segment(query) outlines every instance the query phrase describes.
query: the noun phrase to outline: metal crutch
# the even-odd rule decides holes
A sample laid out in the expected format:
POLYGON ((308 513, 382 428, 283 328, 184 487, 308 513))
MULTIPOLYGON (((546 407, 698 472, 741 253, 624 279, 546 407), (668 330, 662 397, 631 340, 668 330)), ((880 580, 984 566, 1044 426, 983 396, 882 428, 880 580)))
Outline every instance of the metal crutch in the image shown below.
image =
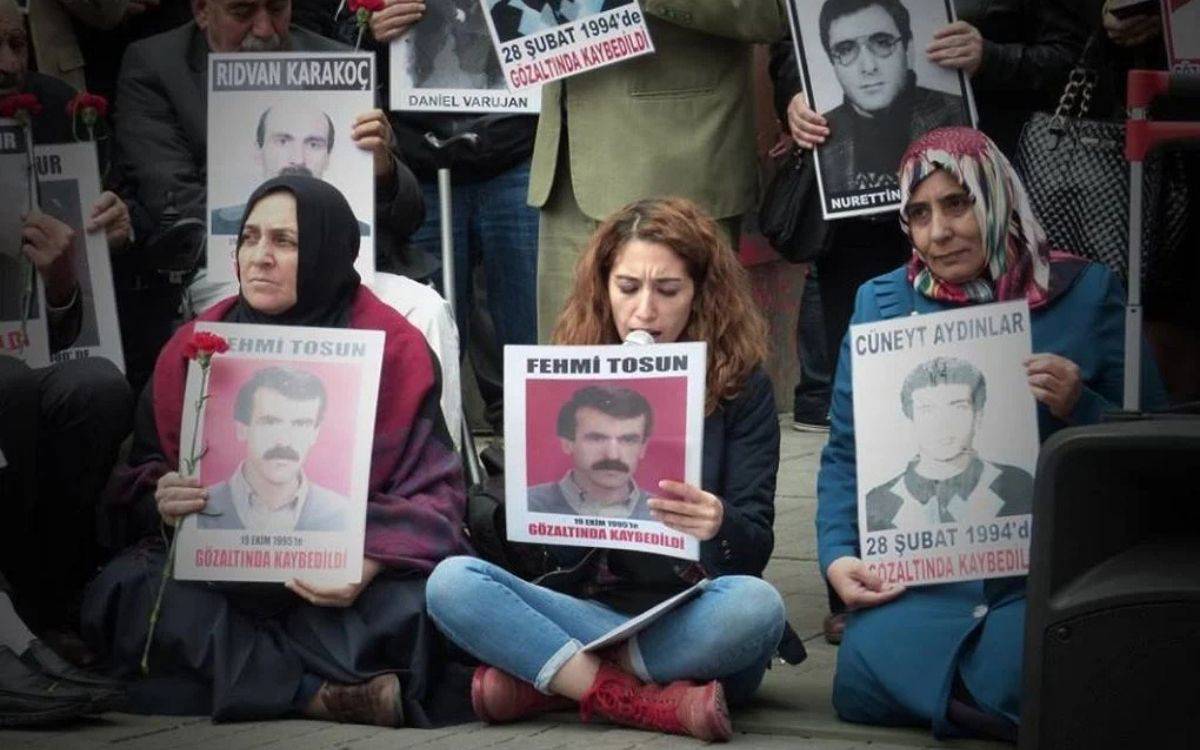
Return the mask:
MULTIPOLYGON (((451 159, 450 149, 460 141, 470 148, 478 147, 479 137, 475 132, 462 132, 443 140, 432 132, 426 132, 424 138, 436 153, 439 207, 440 234, 442 269, 442 283, 444 296, 453 311, 459 330, 463 330, 462 322, 458 318, 454 280, 454 266, 450 163, 451 159)), ((483 482, 485 473, 476 450, 474 440, 464 410, 459 428, 461 433, 465 467, 469 487, 483 482)))

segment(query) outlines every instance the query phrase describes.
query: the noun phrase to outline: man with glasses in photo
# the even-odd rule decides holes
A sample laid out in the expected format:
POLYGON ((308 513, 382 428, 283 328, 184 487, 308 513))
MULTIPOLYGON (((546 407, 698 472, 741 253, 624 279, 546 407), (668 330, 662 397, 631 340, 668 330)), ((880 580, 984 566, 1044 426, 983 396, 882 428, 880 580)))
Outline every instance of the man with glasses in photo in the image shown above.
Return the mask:
POLYGON ((820 36, 844 95, 843 103, 824 114, 830 134, 821 152, 820 164, 826 194, 833 194, 896 187, 896 168, 905 149, 914 138, 937 127, 962 124, 963 106, 962 97, 918 86, 913 69, 912 31, 909 10, 898 0, 826 0, 819 14, 820 36))

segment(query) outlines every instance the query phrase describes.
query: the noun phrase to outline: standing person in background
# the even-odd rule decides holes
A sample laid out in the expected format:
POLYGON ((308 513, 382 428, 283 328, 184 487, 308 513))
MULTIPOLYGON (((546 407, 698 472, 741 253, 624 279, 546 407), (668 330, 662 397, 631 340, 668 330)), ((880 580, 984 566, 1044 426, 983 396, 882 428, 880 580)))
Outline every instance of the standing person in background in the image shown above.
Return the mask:
MULTIPOLYGON (((424 222, 409 240, 424 262, 418 277, 429 276, 440 289, 441 233, 440 215, 431 208, 438 205, 437 168, 446 161, 451 169, 456 315, 463 351, 469 355, 485 406, 486 421, 499 433, 503 424, 502 346, 536 343, 537 211, 525 204, 537 116, 516 114, 453 114, 395 111, 388 113, 401 155, 418 177, 428 210, 424 222), (443 140, 466 131, 479 136, 478 145, 454 144, 447 153, 438 154, 424 138, 430 131, 443 140), (475 267, 481 266, 486 305, 480 305, 472 279, 475 267), (494 326, 494 337, 486 332, 494 326)), ((477 12, 461 16, 430 10, 415 0, 385 0, 385 9, 371 15, 371 46, 377 50, 378 70, 389 71, 387 46, 411 29, 420 29, 427 39, 430 34, 450 35, 456 56, 471 55, 465 62, 477 67, 479 51, 494 59, 483 16, 477 12), (456 24, 451 28, 422 28, 422 24, 456 24), (477 26, 481 34, 471 32, 477 26)), ((446 5, 451 0, 430 0, 446 5)))
POLYGON ((1012 157, 1023 125, 1035 111, 1054 111, 1070 71, 1077 63, 1090 27, 1082 7, 1091 0, 954 0, 958 20, 936 31, 933 40, 924 51, 930 61, 945 67, 962 70, 970 76, 979 116, 979 128, 990 136, 1007 156, 1012 157))
POLYGON ((786 32, 786 12, 780 0, 715 0, 703 3, 672 1, 647 4, 644 10, 655 53, 544 85, 529 190, 529 203, 541 209, 538 264, 538 336, 545 342, 573 284, 574 264, 601 219, 627 203, 642 198, 668 195, 686 197, 719 221, 736 246, 742 214, 754 207, 758 186, 755 152, 752 91, 749 84, 752 42, 774 42, 786 32))

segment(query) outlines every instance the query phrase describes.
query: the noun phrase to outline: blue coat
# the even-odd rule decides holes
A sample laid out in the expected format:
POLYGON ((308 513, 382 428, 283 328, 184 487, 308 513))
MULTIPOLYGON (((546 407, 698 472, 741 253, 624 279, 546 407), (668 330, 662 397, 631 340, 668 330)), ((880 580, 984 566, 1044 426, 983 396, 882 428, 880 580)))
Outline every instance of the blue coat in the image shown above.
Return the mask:
MULTIPOLYGON (((874 724, 931 725, 937 736, 957 734, 945 715, 956 671, 982 709, 1018 722, 1025 606, 1025 578, 1020 577, 914 587, 889 604, 850 613, 839 655, 833 691, 833 706, 844 720, 874 724)), ((1124 356, 1124 290, 1115 276, 1100 264, 1087 264, 1063 293, 1031 316, 1033 351, 1055 353, 1074 361, 1081 370, 1084 389, 1072 416, 1075 424, 1095 423, 1104 411, 1118 408, 1122 399, 1124 356)), ((841 556, 859 556, 855 442, 849 339, 842 343, 832 399, 830 439, 822 454, 818 486, 817 532, 821 571, 841 556)), ((914 292, 903 267, 865 283, 858 291, 852 323, 862 323, 945 310, 951 307, 914 292)), ((1152 360, 1143 361, 1143 405, 1165 405, 1165 393, 1152 360)), ((1042 440, 1066 425, 1038 403, 1039 434, 1042 440)))

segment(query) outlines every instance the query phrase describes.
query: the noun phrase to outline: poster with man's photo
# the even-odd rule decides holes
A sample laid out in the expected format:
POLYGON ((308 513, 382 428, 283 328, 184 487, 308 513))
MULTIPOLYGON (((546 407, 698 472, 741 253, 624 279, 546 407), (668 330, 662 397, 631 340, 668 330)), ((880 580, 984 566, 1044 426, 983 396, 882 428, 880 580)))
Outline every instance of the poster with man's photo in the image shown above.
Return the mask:
POLYGON ((1200 0, 1162 0, 1163 5, 1164 35, 1172 70, 1176 72, 1200 74, 1200 0))
POLYGON ((809 106, 825 118, 830 132, 824 144, 816 147, 815 156, 824 218, 834 219, 896 210, 901 200, 897 174, 901 156, 912 141, 929 130, 949 126, 973 126, 977 118, 967 74, 932 63, 924 53, 937 30, 956 20, 952 0, 787 0, 797 59, 809 106))
POLYGON ((201 456, 196 473, 208 493, 204 509, 185 518, 177 541, 176 574, 180 579, 283 582, 294 579, 325 585, 338 585, 361 580, 369 474, 384 338, 384 332, 205 322, 195 328, 225 337, 230 351, 213 356, 199 419, 194 406, 201 395, 202 373, 198 362, 189 364, 181 430, 181 454, 201 456))
POLYGON ((648 502, 653 497, 677 499, 658 487, 664 479, 700 486, 704 407, 706 344, 695 342, 638 346, 505 346, 506 521, 508 538, 514 541, 633 550, 697 561, 699 540, 653 519, 648 502))
POLYGON ((857 470, 859 531, 862 560, 885 582, 910 586, 1027 574, 1034 472, 1039 448, 1035 406, 1023 363, 1031 354, 1030 312, 1024 300, 850 326, 857 470))
POLYGON ((50 365, 49 339, 46 319, 43 314, 45 304, 43 282, 22 250, 23 216, 30 211, 32 201, 30 193, 31 165, 26 144, 26 131, 13 119, 0 119, 0 195, 5 196, 0 202, 0 355, 13 356, 36 368, 50 365))
POLYGON ((85 232, 85 222, 101 193, 99 172, 95 144, 87 142, 35 146, 35 155, 42 211, 69 226, 75 235, 72 260, 79 289, 82 317, 79 333, 66 347, 51 356, 55 362, 88 357, 103 357, 125 371, 108 244, 103 230, 85 232))
POLYGON ((259 184, 278 175, 294 174, 318 177, 342 191, 358 219, 361 240, 355 267, 367 283, 374 278, 375 200, 373 153, 356 145, 351 136, 356 117, 376 108, 374 56, 369 53, 238 53, 209 55, 208 93, 207 206, 209 236, 207 250, 209 280, 229 283, 236 279, 234 263, 237 235, 247 199, 259 184))
POLYGON ((540 88, 534 87, 518 93, 510 92, 490 37, 483 4, 478 0, 426 0, 424 16, 390 44, 389 97, 391 109, 396 111, 487 112, 536 113, 540 112, 540 88))
POLYGON ((642 10, 636 0, 477 0, 486 6, 488 26, 508 89, 519 93, 546 83, 654 52, 654 48, 642 10))

